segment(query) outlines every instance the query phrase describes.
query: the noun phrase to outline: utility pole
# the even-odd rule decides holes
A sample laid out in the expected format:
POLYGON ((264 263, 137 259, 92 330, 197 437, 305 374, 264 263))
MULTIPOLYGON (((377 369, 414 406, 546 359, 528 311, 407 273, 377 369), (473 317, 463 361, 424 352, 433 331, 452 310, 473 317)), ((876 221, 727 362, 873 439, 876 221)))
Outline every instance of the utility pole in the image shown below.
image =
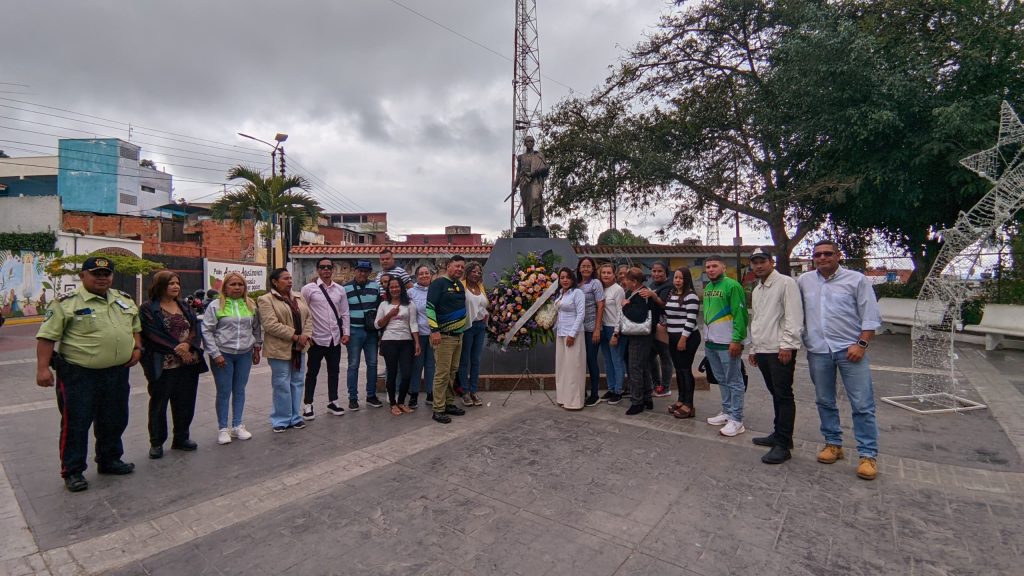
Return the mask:
MULTIPOLYGON (((539 47, 536 0, 515 0, 515 28, 513 70, 513 124, 512 143, 513 151, 512 170, 513 178, 516 173, 517 156, 524 151, 524 141, 527 136, 533 136, 539 151, 540 147, 539 133, 542 105, 539 47)), ((510 230, 514 230, 518 222, 524 221, 520 199, 514 183, 510 197, 510 230)))

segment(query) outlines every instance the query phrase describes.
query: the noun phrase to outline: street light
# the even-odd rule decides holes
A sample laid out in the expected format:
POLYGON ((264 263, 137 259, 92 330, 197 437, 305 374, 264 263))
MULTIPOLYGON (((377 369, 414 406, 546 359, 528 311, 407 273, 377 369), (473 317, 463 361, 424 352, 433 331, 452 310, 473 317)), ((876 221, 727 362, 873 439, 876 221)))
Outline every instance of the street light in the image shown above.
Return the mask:
MULTIPOLYGON (((283 160, 285 151, 281 144, 288 139, 288 135, 283 133, 276 133, 274 140, 276 144, 271 143, 247 134, 238 132, 239 136, 259 142, 273 148, 271 155, 271 161, 272 177, 277 177, 276 168, 277 152, 280 147, 282 159, 281 174, 284 177, 284 164, 283 160)), ((273 250, 273 238, 268 236, 267 243, 267 255, 268 261, 272 268, 275 260, 273 250)), ((279 223, 277 214, 270 214, 275 228, 279 223)), ((287 258, 287 248, 284 254, 284 258, 287 258)))
POLYGON ((238 132, 239 136, 259 142, 269 146, 273 148, 271 155, 272 160, 271 164, 272 172, 272 176, 276 176, 276 157, 278 149, 281 148, 282 156, 284 155, 284 151, 280 145, 288 139, 288 135, 283 133, 276 133, 275 138, 276 144, 271 144, 271 143, 247 134, 238 132))

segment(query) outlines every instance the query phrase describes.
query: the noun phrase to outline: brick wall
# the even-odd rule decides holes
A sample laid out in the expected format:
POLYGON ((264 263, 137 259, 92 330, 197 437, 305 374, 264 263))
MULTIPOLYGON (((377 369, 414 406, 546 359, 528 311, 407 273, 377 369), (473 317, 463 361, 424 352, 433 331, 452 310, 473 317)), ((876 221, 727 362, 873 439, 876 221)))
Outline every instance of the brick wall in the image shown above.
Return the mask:
POLYGON ((64 212, 62 222, 62 230, 77 229, 91 235, 138 239, 143 241, 143 254, 156 254, 173 256, 236 260, 245 260, 255 240, 255 231, 251 222, 246 222, 240 227, 229 221, 223 223, 210 220, 199 221, 185 227, 184 233, 196 236, 196 241, 163 242, 161 238, 160 219, 135 216, 110 215, 76 212, 64 212))

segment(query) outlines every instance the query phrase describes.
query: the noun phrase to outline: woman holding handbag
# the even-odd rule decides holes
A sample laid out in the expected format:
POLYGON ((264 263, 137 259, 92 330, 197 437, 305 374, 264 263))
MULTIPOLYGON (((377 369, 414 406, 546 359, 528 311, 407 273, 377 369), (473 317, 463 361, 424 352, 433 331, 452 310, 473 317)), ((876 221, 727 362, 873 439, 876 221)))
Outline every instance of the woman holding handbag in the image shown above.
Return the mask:
POLYGON ((651 381, 644 378, 644 368, 649 359, 653 341, 652 326, 652 316, 656 306, 645 294, 650 291, 643 287, 644 275, 640 268, 633 267, 628 270, 624 278, 625 298, 622 305, 622 317, 620 333, 626 337, 629 363, 627 371, 629 377, 631 405, 625 415, 634 415, 653 408, 651 381))
POLYGON ((270 364, 273 406, 270 418, 273 432, 280 433, 290 428, 300 429, 306 427, 300 411, 303 399, 305 353, 311 342, 312 322, 307 304, 300 294, 292 292, 293 281, 291 273, 285 267, 272 270, 270 277, 271 291, 257 298, 257 306, 260 323, 264 331, 264 354, 270 364))
POLYGON ((585 315, 585 296, 576 286, 576 275, 571 269, 564 267, 558 271, 559 288, 555 302, 557 308, 555 374, 556 398, 559 405, 568 410, 579 410, 584 407, 585 375, 585 348, 582 341, 585 315))
POLYGON ((422 353, 418 336, 418 315, 415 304, 411 302, 399 277, 391 277, 385 287, 386 298, 377 309, 375 323, 377 329, 382 331, 380 339, 380 350, 386 365, 386 383, 391 413, 395 416, 414 411, 405 404, 412 372, 412 359, 422 353), (401 381, 396 392, 396 381, 399 377, 401 381))
POLYGON ((151 447, 149 453, 151 460, 163 457, 163 445, 167 438, 167 409, 170 404, 173 423, 172 450, 195 451, 198 445, 191 438, 189 429, 194 416, 199 374, 209 371, 202 354, 202 335, 200 322, 190 307, 180 298, 181 292, 180 280, 176 273, 161 270, 154 275, 149 292, 149 301, 142 306, 140 312, 142 328, 143 352, 141 363, 148 382, 149 400, 148 424, 151 447))

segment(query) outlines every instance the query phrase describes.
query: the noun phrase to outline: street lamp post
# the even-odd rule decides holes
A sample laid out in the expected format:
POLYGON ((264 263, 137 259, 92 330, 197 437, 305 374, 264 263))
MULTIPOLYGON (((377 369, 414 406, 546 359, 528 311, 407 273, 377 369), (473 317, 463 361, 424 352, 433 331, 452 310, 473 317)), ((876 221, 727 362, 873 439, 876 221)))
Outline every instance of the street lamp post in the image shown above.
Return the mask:
MULTIPOLYGON (((276 143, 274 144, 244 133, 238 132, 239 136, 256 141, 271 147, 271 171, 272 177, 277 177, 277 171, 276 165, 277 157, 277 150, 281 150, 282 160, 285 151, 282 145, 288 138, 288 135, 283 133, 276 133, 274 140, 276 143)), ((273 233, 279 225, 277 214, 271 213, 270 218, 272 226, 271 234, 268 234, 267 243, 267 257, 271 269, 274 269, 273 233)), ((282 161, 281 177, 284 177, 284 165, 282 161)))

